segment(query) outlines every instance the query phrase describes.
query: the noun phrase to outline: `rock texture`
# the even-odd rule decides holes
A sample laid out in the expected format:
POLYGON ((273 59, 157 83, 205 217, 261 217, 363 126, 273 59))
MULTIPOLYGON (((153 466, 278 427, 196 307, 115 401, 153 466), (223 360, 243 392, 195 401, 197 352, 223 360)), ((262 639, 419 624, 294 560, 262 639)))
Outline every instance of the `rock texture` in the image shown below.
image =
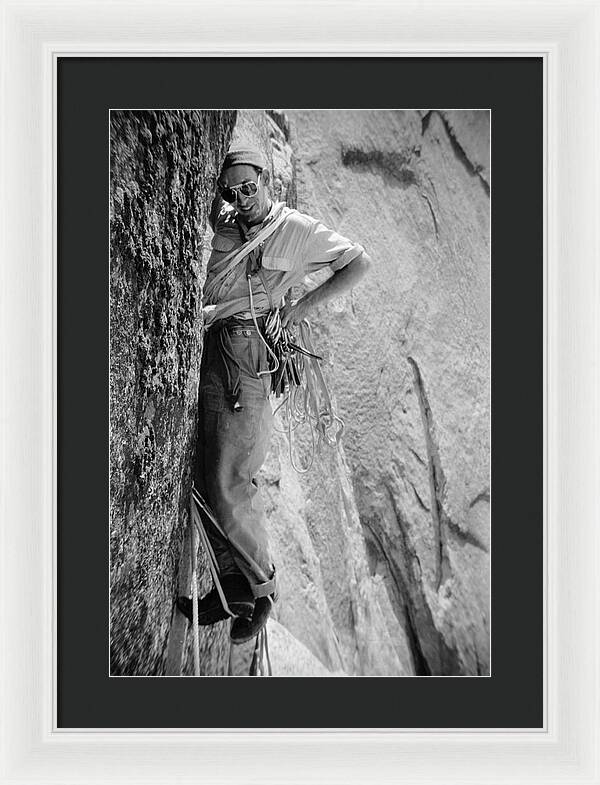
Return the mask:
MULTIPOLYGON (((323 370, 346 428, 340 451, 324 446, 307 474, 294 472, 281 413, 269 456, 260 477, 280 580, 280 599, 269 627, 274 675, 473 675, 489 673, 490 503, 490 314, 489 113, 432 111, 238 112, 234 122, 230 113, 126 113, 113 119, 113 172, 111 354, 112 597, 113 673, 165 673, 167 631, 171 622, 171 649, 184 644, 182 673, 193 674, 191 635, 172 603, 178 574, 185 584, 189 553, 178 566, 186 514, 200 344, 197 305, 205 268, 199 264, 211 175, 216 173, 230 137, 261 146, 271 165, 274 194, 364 245, 375 263, 369 277, 348 294, 314 313, 314 343, 324 357, 323 370), (154 131, 177 118, 166 137, 154 131)), ((251 643, 229 653, 225 622, 200 635, 202 675, 247 674, 252 651, 251 643)), ((295 463, 304 466, 312 453, 310 434, 300 428, 291 444, 295 463)), ((210 583, 204 569, 201 590, 210 583)))
POLYGON ((321 677, 342 676, 347 675, 342 671, 331 672, 295 637, 282 625, 273 619, 270 619, 267 626, 268 636, 269 656, 273 674, 278 676, 311 677, 321 677))
MULTIPOLYGON (((300 112, 287 114, 296 159, 298 206, 364 245, 375 262, 372 274, 349 295, 329 304, 314 316, 317 345, 327 350, 327 371, 347 426, 344 442, 353 492, 369 556, 370 573, 383 579, 404 636, 397 640, 399 652, 409 643, 411 672, 424 675, 489 674, 490 504, 490 305, 489 116, 488 112, 300 112)), ((330 531, 334 510, 314 505, 312 527, 321 532, 330 531)), ((314 499, 314 484, 327 482, 319 471, 305 480, 314 499)))
MULTIPOLYGON (((113 675, 158 675, 164 671, 165 653, 171 621, 183 531, 187 521, 201 345, 200 314, 202 241, 215 178, 227 148, 236 114, 231 112, 117 112, 111 112, 111 186, 110 347, 111 671, 113 675)), ((219 658, 214 646, 204 646, 206 659, 219 658)))

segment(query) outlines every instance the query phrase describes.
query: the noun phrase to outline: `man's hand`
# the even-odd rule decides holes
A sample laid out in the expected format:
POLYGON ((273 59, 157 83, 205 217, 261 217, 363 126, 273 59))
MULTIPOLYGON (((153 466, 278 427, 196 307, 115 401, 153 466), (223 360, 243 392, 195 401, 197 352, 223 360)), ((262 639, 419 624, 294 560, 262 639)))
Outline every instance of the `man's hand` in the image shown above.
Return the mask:
POLYGON ((282 325, 284 327, 291 327, 300 323, 303 319, 307 317, 308 311, 307 303, 305 301, 305 297, 300 300, 294 300, 288 303, 281 309, 280 314, 282 325))

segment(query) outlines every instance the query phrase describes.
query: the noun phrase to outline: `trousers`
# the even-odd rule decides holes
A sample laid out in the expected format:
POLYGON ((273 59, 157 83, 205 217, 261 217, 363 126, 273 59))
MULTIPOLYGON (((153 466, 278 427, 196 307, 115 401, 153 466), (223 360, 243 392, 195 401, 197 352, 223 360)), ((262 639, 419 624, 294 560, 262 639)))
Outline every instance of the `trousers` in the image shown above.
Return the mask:
POLYGON ((272 433, 273 417, 269 398, 271 375, 258 376, 258 372, 268 370, 267 350, 252 323, 234 322, 212 326, 205 336, 199 388, 199 415, 194 480, 196 486, 211 508, 226 536, 226 540, 208 520, 203 521, 222 575, 242 573, 253 587, 270 579, 274 571, 270 556, 264 508, 255 478, 266 458, 272 433))

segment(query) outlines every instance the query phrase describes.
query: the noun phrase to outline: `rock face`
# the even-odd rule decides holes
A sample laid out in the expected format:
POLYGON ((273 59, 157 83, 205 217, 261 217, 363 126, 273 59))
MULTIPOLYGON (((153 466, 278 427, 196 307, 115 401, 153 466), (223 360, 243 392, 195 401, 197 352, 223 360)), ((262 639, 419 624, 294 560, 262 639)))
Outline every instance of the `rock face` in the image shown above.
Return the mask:
MULTIPOLYGON (((189 562, 186 554, 177 568, 187 508, 200 349, 198 305, 204 270, 198 263, 210 193, 209 177, 217 171, 230 138, 260 146, 270 162, 274 194, 363 245, 373 259, 372 273, 353 291, 316 311, 312 320, 314 345, 324 357, 323 371, 345 428, 341 449, 322 447, 307 474, 298 474, 291 466, 289 442, 280 413, 270 453, 258 480, 266 505, 281 596, 269 625, 274 675, 473 675, 489 673, 490 501, 490 314, 489 117, 487 112, 316 111, 286 112, 241 111, 235 119, 228 113, 123 113, 113 118, 111 325, 112 653, 113 673, 160 674, 169 669, 165 643, 171 622, 171 649, 184 644, 182 673, 193 674, 191 635, 173 605, 178 568, 181 579, 189 562)), ((236 647, 230 658, 225 623, 200 633, 200 662, 202 675, 246 674, 253 646, 236 647)), ((313 453, 310 434, 302 428, 294 433, 292 452, 296 465, 305 466, 313 453)), ((200 591, 211 584, 204 568, 200 591)))
POLYGON ((213 182, 227 148, 235 118, 234 112, 118 112, 111 113, 111 144, 110 391, 111 589, 111 674, 116 675, 155 675, 163 673, 167 638, 170 629, 179 560, 191 485, 191 458, 194 444, 201 337, 200 278, 202 241, 213 190, 213 182))
MULTIPOLYGON (((344 440, 348 474, 368 555, 369 574, 383 581, 403 635, 392 633, 405 672, 427 675, 489 674, 490 504, 490 309, 489 116, 487 112, 364 112, 296 112, 287 115, 296 162, 298 206, 363 245, 374 261, 372 274, 349 295, 329 304, 314 316, 316 346, 327 353, 326 369, 347 427, 344 440)), ((303 480, 306 497, 311 499, 307 522, 326 551, 319 556, 325 574, 339 567, 336 550, 325 538, 342 518, 326 500, 332 484, 320 467, 303 480)), ((341 610, 346 599, 338 587, 345 585, 334 575, 327 580, 336 599, 328 604, 341 610)), ((359 625, 348 624, 345 635, 350 638, 359 625)), ((374 667, 358 656, 364 673, 374 667)))

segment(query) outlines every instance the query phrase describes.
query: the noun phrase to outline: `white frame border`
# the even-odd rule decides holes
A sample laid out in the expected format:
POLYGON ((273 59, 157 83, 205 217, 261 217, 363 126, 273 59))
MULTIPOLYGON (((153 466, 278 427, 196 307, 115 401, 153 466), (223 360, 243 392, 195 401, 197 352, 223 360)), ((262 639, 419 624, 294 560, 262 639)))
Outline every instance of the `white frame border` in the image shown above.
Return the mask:
POLYGON ((0 117, 0 171, 2 175, 2 254, 0 293, 2 463, 0 503, 0 617, 5 638, 0 669, 0 783, 142 782, 281 783, 600 783, 599 544, 596 487, 600 474, 598 400, 600 155, 599 65, 600 11, 598 0, 522 0, 519 4, 485 0, 476 6, 466 0, 431 0, 426 4, 329 0, 319 6, 303 2, 227 2, 227 15, 206 3, 128 1, 118 4, 0 0, 2 111, 0 117), (68 53, 142 55, 462 55, 541 55, 546 61, 546 358, 546 410, 547 721, 544 729, 349 731, 56 731, 54 717, 56 398, 56 309, 54 113, 53 90, 55 56, 68 53))

